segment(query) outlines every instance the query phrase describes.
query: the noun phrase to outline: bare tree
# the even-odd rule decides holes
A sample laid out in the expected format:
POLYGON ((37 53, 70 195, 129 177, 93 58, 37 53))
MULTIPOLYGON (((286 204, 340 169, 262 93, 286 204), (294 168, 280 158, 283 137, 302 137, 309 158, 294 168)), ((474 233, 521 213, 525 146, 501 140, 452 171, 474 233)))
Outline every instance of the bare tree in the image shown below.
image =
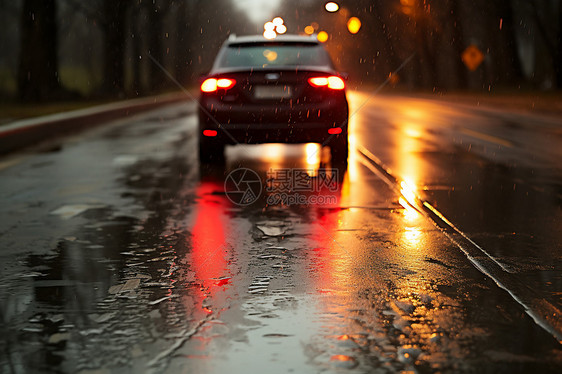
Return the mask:
POLYGON ((122 0, 118 1, 112 0, 104 0, 103 7, 103 26, 105 42, 104 67, 104 91, 108 94, 123 94, 125 90, 125 62, 126 22, 127 8, 130 4, 130 0, 122 0))
POLYGON ((24 0, 21 18, 21 43, 18 74, 18 87, 20 99, 27 101, 36 101, 53 99, 61 90, 58 78, 58 70, 56 10, 56 0, 24 0))
POLYGON ((497 83, 505 85, 520 83, 523 75, 520 59, 518 53, 518 45, 515 31, 513 11, 513 1, 494 1, 492 4, 492 10, 488 22, 488 26, 490 31, 488 35, 491 40, 491 44, 494 49, 494 69, 493 74, 497 83))
MULTIPOLYGON (((164 64, 164 55, 162 46, 164 37, 163 26, 164 19, 169 8, 169 2, 163 2, 153 1, 147 4, 147 12, 148 30, 151 30, 148 34, 148 49, 147 53, 162 64, 164 64)), ((149 83, 151 91, 157 91, 161 89, 166 82, 165 77, 160 67, 151 62, 149 72, 150 70, 149 83)))
POLYGON ((547 55, 553 68, 553 72, 555 76, 555 84, 558 89, 562 89, 562 4, 559 2, 553 2, 537 0, 532 1, 527 0, 525 6, 530 9, 530 13, 536 27, 538 38, 535 43, 539 44, 543 43, 545 47, 544 51, 547 55))

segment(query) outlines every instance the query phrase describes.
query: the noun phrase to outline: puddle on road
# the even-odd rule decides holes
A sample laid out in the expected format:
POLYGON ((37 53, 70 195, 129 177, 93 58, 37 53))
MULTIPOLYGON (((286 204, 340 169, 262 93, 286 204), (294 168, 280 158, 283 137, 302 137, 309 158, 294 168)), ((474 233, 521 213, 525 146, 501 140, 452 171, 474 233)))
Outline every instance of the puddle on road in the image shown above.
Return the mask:
POLYGON ((59 216, 63 219, 69 219, 74 217, 88 210, 93 209, 99 209, 104 208, 104 205, 97 204, 91 205, 93 204, 77 204, 75 205, 66 205, 59 208, 51 212, 50 214, 59 216))

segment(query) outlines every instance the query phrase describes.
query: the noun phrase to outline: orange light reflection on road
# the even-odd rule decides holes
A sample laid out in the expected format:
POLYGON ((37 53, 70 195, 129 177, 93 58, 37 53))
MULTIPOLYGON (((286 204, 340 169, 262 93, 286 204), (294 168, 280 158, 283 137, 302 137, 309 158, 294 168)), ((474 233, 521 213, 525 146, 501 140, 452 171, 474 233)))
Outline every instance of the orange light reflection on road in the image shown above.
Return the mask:
MULTIPOLYGON (((361 215, 352 213, 349 208, 340 210, 318 210, 316 216, 312 238, 317 246, 310 254, 312 283, 315 287, 316 294, 321 295, 318 314, 325 323, 323 324, 324 338, 328 340, 327 344, 334 347, 347 346, 345 342, 353 345, 356 337, 356 324, 353 318, 354 310, 358 306, 354 297, 364 280, 364 270, 361 264, 366 261, 364 249, 350 244, 350 240, 353 235, 347 229, 357 227, 362 219, 361 215)), ((330 357, 330 361, 350 362, 356 359, 336 349, 330 357)))
POLYGON ((401 237, 401 242, 412 261, 423 255, 425 236, 420 227, 421 214, 415 209, 418 205, 418 194, 420 181, 424 176, 424 168, 427 164, 423 163, 420 154, 423 150, 423 144, 420 138, 422 135, 420 130, 425 123, 430 120, 428 112, 422 107, 414 107, 412 108, 403 108, 396 114, 394 122, 399 130, 395 134, 394 157, 397 163, 396 174, 402 178, 400 185, 400 194, 399 203, 404 208, 403 217, 403 229, 401 237))
POLYGON ((411 182, 405 180, 401 182, 401 189, 400 191, 402 195, 408 202, 408 203, 414 207, 418 204, 416 203, 417 199, 416 192, 417 189, 415 185, 411 182))
POLYGON ((420 218, 420 215, 417 210, 412 207, 403 197, 399 197, 399 203, 404 209, 404 213, 403 211, 404 218, 407 223, 412 223, 419 218, 420 218))

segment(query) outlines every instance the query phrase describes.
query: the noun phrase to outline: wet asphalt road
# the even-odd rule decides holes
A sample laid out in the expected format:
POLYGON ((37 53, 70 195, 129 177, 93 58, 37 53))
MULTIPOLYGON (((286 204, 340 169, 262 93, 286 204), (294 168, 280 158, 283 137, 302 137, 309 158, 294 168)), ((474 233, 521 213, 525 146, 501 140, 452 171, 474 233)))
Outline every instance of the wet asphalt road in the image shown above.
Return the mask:
POLYGON ((312 145, 228 147, 225 166, 199 168, 196 153, 195 104, 177 105, 100 127, 81 134, 0 159, 0 327, 0 371, 8 373, 60 372, 69 373, 199 373, 436 372, 560 372, 562 368, 560 341, 561 278, 562 128, 553 120, 448 105, 411 98, 373 97, 355 92, 350 94, 352 148, 348 170, 336 188, 300 192, 303 197, 321 196, 326 204, 267 205, 272 191, 264 191, 254 203, 242 207, 231 202, 224 189, 226 174, 241 167, 257 172, 265 189, 272 170, 309 170, 314 182, 329 179, 319 168, 330 167, 329 153, 312 145))

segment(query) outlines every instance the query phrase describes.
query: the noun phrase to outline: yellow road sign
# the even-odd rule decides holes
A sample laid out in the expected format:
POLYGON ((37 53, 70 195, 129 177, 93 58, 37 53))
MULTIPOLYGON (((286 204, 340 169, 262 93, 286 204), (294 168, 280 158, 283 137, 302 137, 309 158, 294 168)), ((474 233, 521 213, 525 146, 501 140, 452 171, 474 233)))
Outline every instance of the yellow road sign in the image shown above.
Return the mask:
POLYGON ((467 68, 471 71, 475 71, 480 65, 483 61, 485 56, 475 45, 469 45, 463 52, 461 56, 463 62, 467 68))

